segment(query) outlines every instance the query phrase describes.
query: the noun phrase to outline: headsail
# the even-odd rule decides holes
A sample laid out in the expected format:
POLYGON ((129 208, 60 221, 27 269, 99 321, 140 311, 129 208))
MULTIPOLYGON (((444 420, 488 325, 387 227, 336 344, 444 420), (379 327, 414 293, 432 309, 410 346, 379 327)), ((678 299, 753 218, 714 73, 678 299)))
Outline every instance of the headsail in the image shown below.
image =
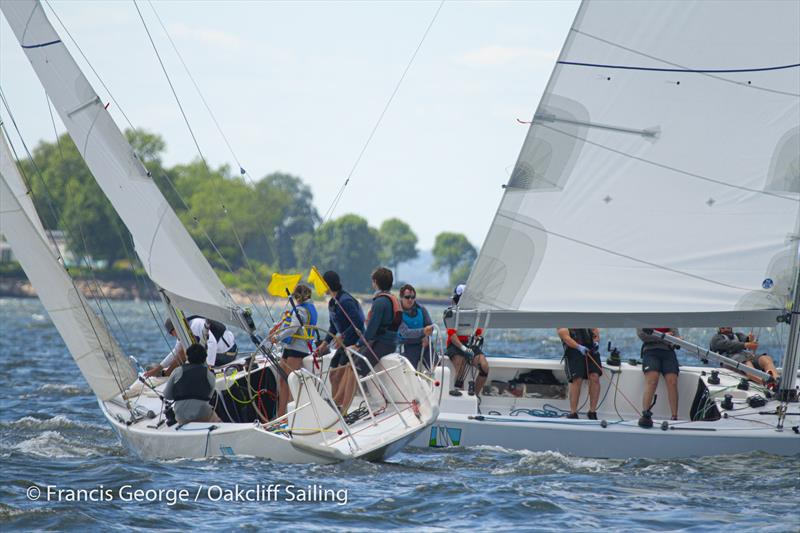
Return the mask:
POLYGON ((74 286, 70 277, 59 263, 46 240, 39 220, 6 143, 5 136, 1 135, 0 147, 0 226, 29 279, 37 290, 40 299, 62 337, 88 384, 100 399, 107 400, 116 396, 136 380, 137 372, 104 325, 74 286))
POLYGON ((627 327, 677 323, 684 326, 771 325, 790 300, 798 265, 800 183, 800 2, 723 2, 691 1, 659 2, 602 1, 582 3, 536 113, 496 215, 468 281, 461 309, 490 310, 494 327, 527 327, 565 325, 573 327, 627 327))
POLYGON ((1 8, 58 113, 96 180, 111 202, 132 235, 136 251, 149 277, 166 291, 173 305, 204 316, 239 326, 234 302, 135 154, 48 20, 41 4, 35 0, 20 0, 0 4, 1 8))

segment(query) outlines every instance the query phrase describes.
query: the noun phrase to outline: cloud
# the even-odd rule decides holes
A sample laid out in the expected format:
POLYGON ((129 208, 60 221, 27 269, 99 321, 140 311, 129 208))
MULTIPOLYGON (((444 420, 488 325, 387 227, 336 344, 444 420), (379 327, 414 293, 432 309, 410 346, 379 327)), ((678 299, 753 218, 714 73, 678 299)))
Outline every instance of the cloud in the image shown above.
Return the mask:
POLYGON ((530 65, 532 63, 537 66, 543 66, 552 65, 558 55, 557 51, 548 51, 522 47, 512 47, 496 45, 491 45, 474 50, 461 55, 456 60, 459 64, 475 67, 500 66, 515 63, 525 63, 530 65))
POLYGON ((190 27, 182 23, 169 24, 169 30, 171 35, 196 41, 212 47, 225 48, 230 50, 243 48, 244 43, 237 35, 214 29, 190 27))

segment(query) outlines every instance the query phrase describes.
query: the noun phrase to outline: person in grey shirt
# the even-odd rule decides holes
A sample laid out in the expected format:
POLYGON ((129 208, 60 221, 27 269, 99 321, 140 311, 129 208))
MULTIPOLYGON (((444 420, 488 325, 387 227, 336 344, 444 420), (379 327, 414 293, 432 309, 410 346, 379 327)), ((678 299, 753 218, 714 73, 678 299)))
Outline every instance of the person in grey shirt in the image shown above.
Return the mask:
MULTIPOLYGON (((778 374, 772 358, 767 353, 756 354, 758 343, 752 334, 746 335, 740 332, 734 332, 732 327, 720 327, 717 334, 712 337, 710 344, 710 350, 730 358, 749 367, 764 371, 776 378, 778 374)), ((763 384, 763 380, 756 377, 748 377, 756 383, 763 384)))
POLYGON ((192 422, 221 422, 209 403, 215 387, 215 377, 206 364, 206 350, 201 344, 193 344, 186 351, 188 362, 173 370, 163 392, 165 399, 174 401, 173 408, 177 422, 182 425, 192 422))
POLYGON ((679 337, 679 332, 677 328, 637 328, 637 335, 643 341, 642 350, 642 367, 645 378, 645 385, 643 397, 643 411, 639 421, 639 427, 648 428, 653 426, 651 409, 655 393, 659 380, 659 376, 663 375, 665 380, 672 420, 677 420, 678 406, 678 382, 679 366, 675 351, 676 347, 663 339, 657 333, 665 333, 675 337, 679 337))

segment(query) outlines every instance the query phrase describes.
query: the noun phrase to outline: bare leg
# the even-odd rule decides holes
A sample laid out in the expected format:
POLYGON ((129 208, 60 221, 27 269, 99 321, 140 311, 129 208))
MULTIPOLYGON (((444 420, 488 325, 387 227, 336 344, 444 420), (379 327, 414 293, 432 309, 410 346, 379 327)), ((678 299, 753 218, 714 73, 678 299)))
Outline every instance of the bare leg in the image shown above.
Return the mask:
MULTIPOLYGON (((277 416, 280 417, 286 414, 286 409, 291 395, 289 389, 288 382, 281 377, 279 387, 278 407, 277 416)), ((281 366, 288 375, 293 371, 298 370, 302 365, 302 358, 298 357, 287 357, 280 362, 281 366)))
POLYGON ((669 403, 672 417, 677 419, 678 411, 678 375, 670 373, 664 376, 667 388, 669 403))
MULTIPOLYGON (((479 373, 475 380, 475 394, 480 395, 485 385, 488 376, 484 376, 479 373)), ((476 356, 477 366, 482 369, 484 373, 488 374, 489 368, 488 362, 483 354, 476 356)))
POLYGON ((590 412, 596 412, 598 407, 598 403, 600 394, 600 382, 598 374, 590 373, 589 376, 589 383, 588 387, 589 391, 590 412))
POLYGON ((340 368, 344 369, 343 370, 339 385, 333 397, 335 403, 344 414, 349 407, 355 392, 357 384, 357 378, 353 369, 348 365, 340 368))
POLYGON ((582 382, 582 378, 575 377, 569 384, 569 395, 570 413, 577 413, 577 409, 580 395, 582 382))
MULTIPOLYGON (((460 355, 455 355, 451 357, 451 361, 454 367, 454 378, 455 382, 462 382, 462 388, 465 371, 466 365, 466 360, 464 356, 460 355)), ((456 388, 454 383, 454 388, 456 388)))
POLYGON ((768 373, 774 378, 778 378, 778 372, 773 360, 771 356, 764 354, 758 357, 757 361, 762 370, 768 373))
POLYGON ((659 381, 659 372, 655 371, 650 371, 645 373, 645 386, 643 398, 643 410, 649 410, 659 381))

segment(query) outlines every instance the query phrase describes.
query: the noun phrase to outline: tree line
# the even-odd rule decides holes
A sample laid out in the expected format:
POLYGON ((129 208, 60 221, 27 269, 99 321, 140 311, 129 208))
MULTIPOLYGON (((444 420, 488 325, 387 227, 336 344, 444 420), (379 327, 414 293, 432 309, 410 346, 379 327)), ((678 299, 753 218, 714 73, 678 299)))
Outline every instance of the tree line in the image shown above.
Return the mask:
MULTIPOLYGON (((365 219, 355 214, 348 214, 323 222, 314 204, 311 189, 300 177, 284 173, 271 173, 251 184, 226 165, 211 170, 202 160, 166 167, 161 159, 167 145, 158 134, 128 130, 126 134, 136 153, 205 256, 227 285, 263 285, 271 272, 300 271, 315 263, 321 270, 336 269, 349 289, 359 291, 369 290, 370 271, 382 264, 397 270, 398 264, 418 258, 417 236, 406 222, 396 218, 387 219, 377 228, 371 227, 365 219)), ((20 167, 31 191, 38 212, 46 229, 64 230, 69 250, 113 266, 127 263, 134 256, 130 234, 97 184, 68 134, 63 134, 53 143, 41 141, 32 152, 32 158, 20 161, 20 167)), ((435 269, 448 273, 452 284, 465 281, 476 255, 475 247, 460 233, 443 232, 437 235, 433 252, 435 269)), ((413 280, 413 273, 403 273, 407 279, 413 280)))

